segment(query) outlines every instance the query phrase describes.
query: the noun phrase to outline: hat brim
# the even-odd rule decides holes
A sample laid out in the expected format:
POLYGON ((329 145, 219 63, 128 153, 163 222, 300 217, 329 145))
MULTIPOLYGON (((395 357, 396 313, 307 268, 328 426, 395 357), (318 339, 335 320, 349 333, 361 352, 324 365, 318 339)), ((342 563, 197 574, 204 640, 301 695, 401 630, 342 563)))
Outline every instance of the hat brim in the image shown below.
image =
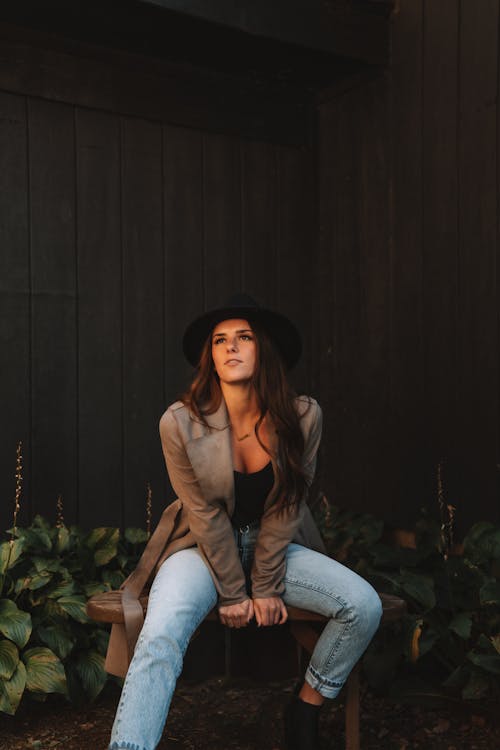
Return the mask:
POLYGON ((202 315, 189 324, 184 334, 182 344, 185 357, 192 366, 197 367, 204 344, 215 325, 224 320, 238 318, 246 319, 251 323, 255 321, 261 323, 269 335, 282 358, 287 369, 291 369, 301 357, 302 347, 300 336, 296 327, 288 318, 281 314, 264 308, 244 306, 231 306, 210 311, 202 315))

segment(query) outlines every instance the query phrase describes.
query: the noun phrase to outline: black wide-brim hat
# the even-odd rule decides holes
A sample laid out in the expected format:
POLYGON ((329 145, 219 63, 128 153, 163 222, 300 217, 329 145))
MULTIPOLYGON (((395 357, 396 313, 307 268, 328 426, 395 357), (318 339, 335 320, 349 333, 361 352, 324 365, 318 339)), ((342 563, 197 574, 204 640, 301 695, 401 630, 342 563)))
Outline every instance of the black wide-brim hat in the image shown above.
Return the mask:
POLYGON ((302 346, 300 336, 296 327, 288 318, 281 314, 262 307, 249 295, 239 293, 230 297, 223 307, 208 311, 189 324, 183 336, 183 351, 186 358, 193 367, 198 366, 203 346, 214 327, 221 321, 236 318, 246 319, 250 324, 254 321, 260 323, 272 340, 276 348, 281 355, 287 369, 291 369, 299 359, 302 351, 302 346))

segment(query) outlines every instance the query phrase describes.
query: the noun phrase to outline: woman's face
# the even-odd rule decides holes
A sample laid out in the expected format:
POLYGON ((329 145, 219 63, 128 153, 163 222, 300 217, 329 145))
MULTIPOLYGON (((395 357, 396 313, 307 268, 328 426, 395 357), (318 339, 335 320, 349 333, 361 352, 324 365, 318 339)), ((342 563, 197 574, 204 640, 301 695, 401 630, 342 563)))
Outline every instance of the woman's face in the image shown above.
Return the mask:
POLYGON ((256 345, 255 336, 248 321, 244 319, 228 319, 217 324, 212 333, 212 356, 216 371, 221 381, 227 383, 233 383, 248 380, 252 377, 256 363, 256 345))

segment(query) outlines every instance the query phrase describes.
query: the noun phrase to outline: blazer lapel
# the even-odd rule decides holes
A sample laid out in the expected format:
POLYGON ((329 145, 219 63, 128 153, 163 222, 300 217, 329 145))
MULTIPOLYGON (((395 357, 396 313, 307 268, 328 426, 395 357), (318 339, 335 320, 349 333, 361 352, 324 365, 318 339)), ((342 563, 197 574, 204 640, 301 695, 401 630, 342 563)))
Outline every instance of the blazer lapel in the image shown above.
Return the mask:
POLYGON ((223 398, 218 409, 214 414, 206 416, 210 430, 203 426, 200 434, 198 421, 194 433, 200 435, 187 442, 186 450, 203 495, 207 501, 218 500, 225 501, 229 515, 232 515, 234 507, 234 482, 230 425, 225 402, 223 398))
MULTIPOLYGON (((231 432, 229 418, 225 402, 222 397, 220 406, 214 414, 206 416, 210 430, 193 418, 193 438, 186 443, 186 450, 203 495, 207 501, 220 500, 225 502, 229 517, 233 514, 235 501, 234 492, 234 481, 231 432)), ((276 454, 277 448, 277 436, 275 431, 271 429, 270 449, 273 457, 272 462, 275 480, 272 488, 265 502, 265 509, 274 502, 278 487, 276 454)))

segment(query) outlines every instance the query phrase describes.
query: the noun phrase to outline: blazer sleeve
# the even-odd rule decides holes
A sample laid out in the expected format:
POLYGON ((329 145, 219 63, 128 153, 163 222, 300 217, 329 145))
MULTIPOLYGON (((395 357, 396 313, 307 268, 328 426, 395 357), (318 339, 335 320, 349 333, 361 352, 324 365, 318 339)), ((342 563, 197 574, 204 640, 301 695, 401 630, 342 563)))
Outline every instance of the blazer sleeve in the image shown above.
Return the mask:
POLYGON ((222 501, 208 503, 204 498, 185 449, 174 414, 168 409, 160 420, 160 435, 167 469, 172 487, 187 511, 189 527, 208 566, 219 595, 218 606, 239 603, 249 598, 246 588, 245 578, 239 557, 231 522, 222 501))
MULTIPOLYGON (((274 506, 267 509, 261 520, 261 525, 255 551, 254 563, 252 570, 252 597, 259 598, 281 596, 284 591, 285 560, 287 546, 293 539, 303 520, 306 509, 306 502, 302 501, 298 509, 288 509, 282 514, 278 514, 274 506)), ((322 428, 322 413, 318 403, 311 398, 310 428, 305 438, 305 444, 302 465, 308 487, 312 484, 316 470, 317 454, 321 438, 322 428)))

